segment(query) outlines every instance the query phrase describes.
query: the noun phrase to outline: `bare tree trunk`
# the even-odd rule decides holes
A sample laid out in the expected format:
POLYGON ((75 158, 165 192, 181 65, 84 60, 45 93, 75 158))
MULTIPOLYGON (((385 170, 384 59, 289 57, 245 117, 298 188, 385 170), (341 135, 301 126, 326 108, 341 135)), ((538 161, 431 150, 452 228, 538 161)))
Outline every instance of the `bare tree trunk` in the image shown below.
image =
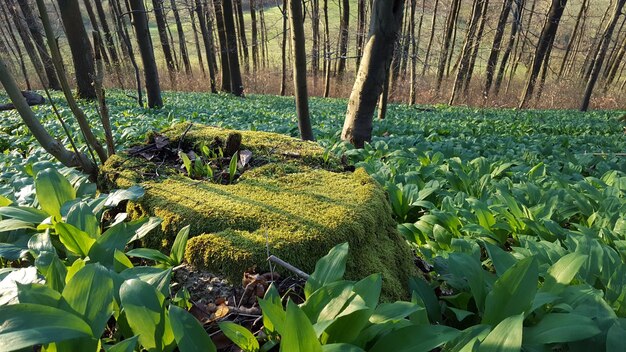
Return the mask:
POLYGON ((356 69, 358 70, 363 51, 363 47, 366 35, 365 28, 365 10, 366 12, 365 5, 365 0, 357 0, 357 22, 356 45, 356 69))
POLYGON ((152 0, 153 8, 154 13, 157 25, 159 37, 167 68, 170 75, 170 79, 173 84, 174 81, 174 74, 176 70, 168 37, 167 32, 163 8, 163 0, 152 0))
POLYGON ((102 1, 96 0, 94 2, 96 6, 96 10, 98 14, 103 31, 106 44, 112 62, 119 70, 120 61, 118 53, 116 49, 114 40, 110 30, 104 9, 102 5, 102 1))
MULTIPOLYGON (((584 80, 588 80, 594 65, 593 61, 597 55, 599 51, 602 44, 602 28, 606 19, 607 19, 610 12, 611 7, 608 5, 606 9, 594 36, 592 43, 593 50, 588 50, 586 54, 585 59, 583 64, 584 70, 581 71, 581 76, 584 80)), ((611 6, 614 0, 610 0, 610 4, 611 6)))
POLYGON ((241 76, 239 60, 238 55, 233 8, 231 0, 222 0, 223 6, 222 11, 223 13, 227 48, 227 52, 229 64, 228 63, 229 70, 230 92, 236 96, 244 97, 244 89, 241 76))
POLYGON ((292 45, 294 52, 293 67, 294 92, 296 103, 296 107, 298 118, 298 125, 302 140, 314 140, 309 114, 307 84, 306 56, 305 39, 303 21, 303 12, 301 0, 288 0, 289 6, 289 18, 291 33, 292 45))
POLYGON ((605 64, 604 67, 605 67, 602 74, 602 78, 605 79, 607 78, 610 70, 618 53, 618 47, 621 42, 619 39, 623 32, 624 26, 626 23, 626 15, 622 20, 620 27, 616 33, 612 38, 613 44, 605 64))
POLYGON ((496 66, 501 49, 501 43, 504 35, 505 29, 511 8, 512 0, 504 0, 501 10, 493 41, 492 48, 487 62, 486 71, 486 79, 485 86, 483 93, 484 98, 487 98, 489 94, 494 76, 496 66))
MULTIPOLYGON (((88 16, 92 25, 92 29, 100 34, 100 26, 97 19, 89 0, 83 0, 84 6, 88 14, 88 16)), ((103 43, 99 41, 99 44, 94 43, 94 54, 100 52, 101 58, 108 67, 110 67, 111 63, 108 56, 106 49, 103 43)))
POLYGON ((264 0, 260 0, 259 15, 260 32, 261 38, 261 49, 262 57, 261 59, 263 67, 269 67, 269 55, 267 42, 268 42, 267 30, 266 25, 264 13, 264 0))
POLYGON ((226 37, 226 33, 222 8, 222 0, 213 0, 213 4, 215 13, 215 18, 218 36, 220 50, 221 72, 221 91, 232 92, 230 77, 230 72, 228 56, 228 50, 229 50, 226 37))
POLYGON ((489 0, 484 0, 483 8, 482 10, 478 32, 473 46, 467 73, 464 81, 463 88, 463 92, 464 96, 467 96, 467 92, 472 78, 475 65, 482 39, 484 31, 485 24, 487 17, 487 12, 488 8, 489 0))
POLYGON ((620 49, 617 54, 612 66, 611 67, 605 83, 604 90, 607 91, 609 86, 612 84, 616 76, 618 70, 620 66, 623 62, 626 51, 626 36, 625 36, 620 46, 620 49))
POLYGON ((117 1, 113 0, 110 4, 113 11, 117 33, 121 43, 122 52, 129 58, 135 74, 135 78, 137 95, 137 101, 139 106, 143 107, 143 98, 141 76, 139 68, 133 52, 132 44, 130 40, 130 36, 123 21, 122 12, 120 5, 117 1))
MULTIPOLYGON (((26 86, 28 90, 32 89, 31 83, 28 75, 23 54, 20 46, 12 30, 12 28, 9 24, 9 18, 7 13, 3 7, 1 12, 2 12, 6 26, 6 33, 3 32, 5 38, 8 37, 7 42, 11 42, 9 46, 20 63, 20 67, 26 86), (12 50, 15 49, 15 51, 12 50)), ((0 24, 0 29, 4 29, 3 28, 0 24)))
POLYGON ((176 25, 179 44, 179 48, 181 59, 183 63, 185 69, 185 73, 188 75, 192 73, 192 71, 189 56, 186 45, 185 35, 184 31, 178 10, 176 4, 176 0, 170 0, 171 7, 174 17, 176 25))
POLYGON ((567 44, 561 63, 558 74, 559 79, 562 75, 566 65, 565 65, 572 51, 573 46, 578 36, 580 35, 579 30, 582 31, 580 25, 582 21, 581 20, 583 16, 586 12, 587 4, 587 0, 583 0, 582 4, 577 16, 574 28, 570 37, 567 44))
MULTIPOLYGON (((113 138, 108 107, 106 103, 105 92, 103 87, 104 71, 102 60, 98 52, 95 53, 96 76, 94 79, 94 85, 98 99, 99 110, 102 127, 104 132, 108 155, 110 156, 115 154, 115 143, 113 138)), ((101 43, 100 32, 93 31, 93 39, 95 47, 101 43)))
POLYGON ((52 137, 41 124, 36 116, 28 105, 16 83, 2 59, 0 59, 0 82, 26 125, 41 146, 49 153, 67 167, 79 167, 86 173, 95 176, 98 170, 96 165, 84 154, 74 153, 66 149, 62 143, 52 137))
POLYGON ((149 108, 159 108, 163 106, 160 87, 158 70, 155 59, 152 41, 150 36, 145 7, 142 0, 129 0, 130 5, 132 12, 132 21, 135 31, 137 41, 143 64, 148 102, 149 108))
MULTIPOLYGON (((44 66, 38 55, 37 51, 31 40, 26 24, 22 22, 22 18, 16 11, 16 9, 13 4, 9 2, 5 4, 8 11, 13 20, 14 25, 16 30, 18 34, 21 39, 23 47, 25 50, 36 72, 40 73, 44 72, 44 66)), ((48 87, 49 81, 48 83, 44 76, 39 76, 44 80, 41 82, 43 87, 48 87)))
POLYGON ((311 61, 311 69, 315 83, 317 80, 317 76, 320 70, 319 66, 320 58, 320 17, 319 0, 312 0, 311 5, 311 18, 312 38, 311 61))
POLYGON ((384 81, 382 91, 379 98, 378 107, 378 119, 383 120, 386 118, 388 103, 389 92, 390 88, 390 83, 392 78, 390 74, 390 67, 388 67, 386 71, 386 77, 384 81))
MULTIPOLYGON (((258 31, 256 15, 256 0, 249 0, 251 23, 252 48, 253 69, 255 73, 259 67, 259 52, 258 31)), ((287 11, 286 9, 283 11, 287 11)))
POLYGON ((286 47, 287 49, 287 33, 288 29, 287 26, 288 17, 287 0, 282 0, 282 11, 281 11, 283 18, 283 28, 281 48, 281 78, 280 95, 285 97, 286 91, 287 62, 286 47))
POLYGON ((325 77, 324 92, 323 97, 329 97, 330 90, 331 66, 331 56, 330 35, 329 28, 328 5, 328 0, 323 0, 324 22, 325 31, 324 32, 324 48, 325 52, 324 59, 324 71, 325 77))
POLYGON ((210 88, 212 93, 217 93, 216 74, 212 60, 214 56, 213 53, 213 47, 211 39, 212 35, 207 27, 206 12, 202 3, 201 0, 195 0, 195 9, 200 27, 201 33, 203 40, 205 48, 205 52, 207 60, 207 64, 209 69, 210 84, 210 88))
POLYGON ((521 24, 523 6, 524 4, 524 0, 514 0, 515 8, 513 11, 513 21, 508 43, 502 58, 494 86, 494 91, 497 96, 499 91, 504 75, 510 55, 512 51, 518 35, 521 24))
POLYGON ((240 42, 242 47, 244 66, 245 73, 250 71, 249 63, 249 57, 248 44, 247 40, 245 23, 242 5, 242 0, 235 0, 234 3, 237 14, 239 33, 240 42))
POLYGON ((342 0, 342 5, 343 9, 342 14, 340 25, 340 33, 339 56, 337 71, 338 76, 342 76, 346 69, 347 49, 348 44, 349 24, 350 13, 349 9, 350 1, 348 0, 342 0))
POLYGON ((519 104, 519 108, 524 108, 532 96, 536 80, 539 73, 547 51, 555 36, 564 10, 568 0, 551 0, 551 6, 548 14, 548 18, 543 28, 535 54, 529 76, 524 93, 519 104))
POLYGON ((61 13, 61 17, 72 56, 73 60, 77 85, 77 97, 85 99, 95 99, 96 95, 95 90, 92 84, 95 71, 93 54, 91 44, 84 26, 78 2, 77 0, 57 0, 61 13))
POLYGON ((420 28, 417 41, 415 38, 415 18, 416 4, 417 0, 411 0, 410 23, 411 53, 410 57, 411 59, 410 80, 410 84, 409 105, 414 105, 416 98, 416 71, 418 48, 419 39, 421 32, 421 28, 425 7, 425 0, 422 1, 422 11, 420 17, 420 28))
POLYGON ((590 101, 592 93, 604 61, 608 47, 616 25, 621 14, 623 8, 626 3, 626 0, 618 0, 615 5, 614 10, 614 14, 605 29, 602 38, 602 45, 593 62, 593 67, 589 76, 583 97, 583 100, 580 109, 582 111, 587 111, 590 101))
POLYGON ((48 88, 55 90, 60 90, 60 86, 52 60, 48 52, 41 32, 41 28, 27 0, 17 0, 19 5, 37 50, 42 61, 48 82, 48 88))
POLYGON ((485 0, 474 0, 471 18, 467 32, 463 48, 460 54, 460 61, 452 91, 449 103, 451 105, 453 104, 457 95, 468 72, 470 59, 473 46, 474 46, 474 38, 475 34, 483 7, 485 4, 485 0))
POLYGON ((439 0, 435 0, 435 3, 433 13, 429 39, 426 50, 424 62, 421 75, 424 76, 428 67, 429 69, 428 64, 430 56, 432 45, 433 40, 435 32, 435 28, 438 8, 439 0))
POLYGON ((342 139, 348 141, 358 148, 363 147, 364 143, 371 140, 373 115, 378 98, 381 94, 386 76, 386 69, 389 65, 393 54, 393 46, 396 40, 402 22, 404 0, 387 1, 383 0, 373 0, 369 34, 364 50, 364 54, 350 97, 347 111, 342 132, 342 139))
POLYGON ((452 0, 451 7, 447 17, 445 31, 441 50, 440 55, 440 59, 438 67, 437 76, 436 91, 439 92, 447 64, 448 60, 448 56, 450 49, 451 44, 451 40, 454 28, 456 25, 456 17, 459 11, 460 5, 460 0, 452 0))
POLYGON ((96 152, 101 163, 106 162, 108 155, 94 134, 91 128, 87 117, 84 112, 80 108, 72 94, 71 89, 66 77, 61 54, 58 48, 56 41, 48 15, 44 0, 37 0, 37 6, 42 22, 43 27, 45 31, 47 40, 62 89, 69 107, 77 121, 88 148, 92 149, 96 152))

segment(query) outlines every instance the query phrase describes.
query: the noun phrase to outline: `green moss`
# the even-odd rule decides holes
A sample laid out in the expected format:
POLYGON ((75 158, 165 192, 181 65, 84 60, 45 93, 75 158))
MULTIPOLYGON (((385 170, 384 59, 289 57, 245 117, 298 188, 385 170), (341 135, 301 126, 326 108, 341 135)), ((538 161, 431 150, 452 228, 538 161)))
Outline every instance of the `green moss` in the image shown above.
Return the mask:
MULTIPOLYGON (((163 221, 160 231, 147 237, 147 245, 156 248, 169 247, 175 235, 183 226, 190 224, 193 237, 189 241, 185 258, 194 265, 225 274, 232 280, 239 280, 244 270, 256 264, 266 270, 267 245, 271 253, 308 272, 312 272, 316 261, 335 245, 347 241, 351 244, 346 277, 352 279, 362 278, 372 273, 381 272, 384 279, 384 296, 388 299, 406 298, 407 280, 414 272, 410 251, 398 234, 383 190, 361 168, 353 173, 340 173, 324 169, 323 150, 315 144, 300 141, 280 135, 258 132, 242 132, 243 146, 253 151, 253 155, 263 152, 272 162, 244 173, 235 185, 223 185, 193 180, 165 169, 159 173, 168 177, 149 179, 142 176, 155 167, 141 160, 116 156, 106 163, 104 182, 123 188, 139 181, 145 188, 147 193, 141 201, 129 204, 128 210, 133 218, 146 215, 159 216, 163 221), (295 158, 287 155, 294 150, 302 156, 295 158)), ((212 140, 217 134, 226 136, 229 131, 212 128, 195 127, 187 133, 184 143, 197 144, 212 140)), ((179 142, 172 137, 183 134, 185 126, 179 126, 165 132, 175 144, 179 142)))

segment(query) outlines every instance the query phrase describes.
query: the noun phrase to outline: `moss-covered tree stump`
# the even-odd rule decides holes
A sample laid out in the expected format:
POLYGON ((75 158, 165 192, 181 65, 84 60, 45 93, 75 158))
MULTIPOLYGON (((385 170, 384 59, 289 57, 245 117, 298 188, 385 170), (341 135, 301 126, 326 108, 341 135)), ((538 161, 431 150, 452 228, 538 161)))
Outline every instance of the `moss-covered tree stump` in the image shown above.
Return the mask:
MULTIPOLYGON (((160 230, 147 237, 147 246, 159 248, 170 247, 177 232, 184 226, 190 224, 192 237, 188 242, 186 258, 193 265, 222 274, 233 280, 239 279, 245 270, 255 265, 267 269, 267 244, 271 253, 308 272, 312 272, 318 259, 336 244, 347 241, 350 247, 346 278, 357 279, 379 271, 383 277, 383 294, 388 300, 406 297, 408 279, 415 271, 409 248, 398 234, 383 190, 361 169, 351 172, 341 172, 337 160, 325 158, 323 149, 314 143, 300 141, 280 134, 241 131, 241 149, 251 150, 253 158, 264 160, 264 164, 246 171, 235 183, 226 185, 188 178, 175 168, 122 154, 110 158, 104 168, 104 180, 109 187, 126 187, 139 183, 146 189, 145 195, 140 201, 128 204, 128 212, 134 218, 146 215, 162 217, 163 221, 160 230)), ((216 140, 225 140, 232 131, 211 127, 178 125, 162 133, 169 138, 169 145, 199 148, 216 140)))

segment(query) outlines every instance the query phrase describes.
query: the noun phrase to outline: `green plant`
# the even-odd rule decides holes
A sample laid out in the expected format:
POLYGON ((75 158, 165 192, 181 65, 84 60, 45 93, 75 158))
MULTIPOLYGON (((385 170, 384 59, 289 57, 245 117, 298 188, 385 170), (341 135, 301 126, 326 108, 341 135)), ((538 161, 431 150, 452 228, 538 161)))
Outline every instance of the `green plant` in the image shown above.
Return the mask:
POLYGON ((175 239, 169 256, 168 256, 157 250, 146 248, 139 248, 130 250, 125 254, 131 257, 137 257, 155 261, 158 265, 157 266, 162 268, 173 267, 180 265, 184 258, 184 254, 190 230, 189 225, 182 228, 178 233, 175 239))

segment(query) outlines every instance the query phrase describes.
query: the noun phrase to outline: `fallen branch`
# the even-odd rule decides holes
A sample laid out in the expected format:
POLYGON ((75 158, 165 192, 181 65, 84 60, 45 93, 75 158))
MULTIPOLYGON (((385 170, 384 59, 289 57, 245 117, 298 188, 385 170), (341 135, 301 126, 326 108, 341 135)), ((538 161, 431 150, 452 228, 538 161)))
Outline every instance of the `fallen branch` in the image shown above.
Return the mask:
POLYGON ((268 256, 268 260, 291 271, 297 275, 303 278, 308 280, 308 279, 310 275, 306 273, 294 266, 273 255, 268 256))

